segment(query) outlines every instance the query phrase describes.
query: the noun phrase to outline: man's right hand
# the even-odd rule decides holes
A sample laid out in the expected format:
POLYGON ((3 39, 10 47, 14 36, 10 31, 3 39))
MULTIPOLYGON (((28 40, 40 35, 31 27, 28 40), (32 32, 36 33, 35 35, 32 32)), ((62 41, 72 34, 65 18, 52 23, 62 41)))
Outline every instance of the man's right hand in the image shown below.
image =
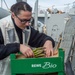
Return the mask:
POLYGON ((24 56, 28 58, 29 57, 34 57, 34 54, 32 50, 29 46, 21 44, 20 45, 20 51, 24 56))

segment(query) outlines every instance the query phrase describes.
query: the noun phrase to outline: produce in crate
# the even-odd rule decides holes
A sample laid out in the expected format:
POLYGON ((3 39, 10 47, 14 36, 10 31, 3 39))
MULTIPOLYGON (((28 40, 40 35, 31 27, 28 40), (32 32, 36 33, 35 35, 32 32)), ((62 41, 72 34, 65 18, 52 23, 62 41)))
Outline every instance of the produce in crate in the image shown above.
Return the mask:
MULTIPOLYGON (((33 48, 34 58, 45 57, 45 50, 44 52, 45 47, 40 47, 38 48, 33 48)), ((24 58, 26 58, 23 54, 17 53, 16 56, 17 59, 24 58)), ((56 56, 57 56, 58 52, 58 50, 54 50, 53 53, 53 57, 56 56)))

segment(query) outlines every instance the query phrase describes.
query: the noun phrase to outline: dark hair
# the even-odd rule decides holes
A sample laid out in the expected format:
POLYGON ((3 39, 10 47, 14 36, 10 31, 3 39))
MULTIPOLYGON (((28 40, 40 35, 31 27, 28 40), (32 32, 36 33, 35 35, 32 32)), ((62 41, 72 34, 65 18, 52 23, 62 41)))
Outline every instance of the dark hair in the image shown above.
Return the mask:
POLYGON ((13 5, 12 5, 10 10, 12 11, 10 12, 14 12, 15 15, 21 14, 20 13, 21 10, 32 12, 32 8, 31 7, 28 3, 24 2, 19 2, 17 3, 13 5))

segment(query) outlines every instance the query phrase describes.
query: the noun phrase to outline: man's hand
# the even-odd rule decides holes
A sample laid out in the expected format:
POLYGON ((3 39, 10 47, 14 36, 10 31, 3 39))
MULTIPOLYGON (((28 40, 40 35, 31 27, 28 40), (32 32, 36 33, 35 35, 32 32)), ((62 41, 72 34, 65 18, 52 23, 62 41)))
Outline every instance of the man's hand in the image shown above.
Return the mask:
POLYGON ((47 48, 45 49, 46 57, 54 56, 53 55, 53 49, 52 42, 49 40, 47 40, 43 46, 43 47, 47 48))
POLYGON ((33 57, 34 55, 32 49, 28 46, 21 44, 20 45, 20 51, 24 56, 28 58, 29 57, 33 57))

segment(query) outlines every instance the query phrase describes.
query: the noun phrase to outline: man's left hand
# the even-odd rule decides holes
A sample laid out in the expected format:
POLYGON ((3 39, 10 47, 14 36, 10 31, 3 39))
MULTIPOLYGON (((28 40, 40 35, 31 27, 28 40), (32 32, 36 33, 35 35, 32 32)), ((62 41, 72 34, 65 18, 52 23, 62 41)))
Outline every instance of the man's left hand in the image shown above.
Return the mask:
POLYGON ((53 56, 53 49, 52 42, 49 40, 48 40, 44 43, 43 47, 45 47, 46 58, 47 57, 53 56))

